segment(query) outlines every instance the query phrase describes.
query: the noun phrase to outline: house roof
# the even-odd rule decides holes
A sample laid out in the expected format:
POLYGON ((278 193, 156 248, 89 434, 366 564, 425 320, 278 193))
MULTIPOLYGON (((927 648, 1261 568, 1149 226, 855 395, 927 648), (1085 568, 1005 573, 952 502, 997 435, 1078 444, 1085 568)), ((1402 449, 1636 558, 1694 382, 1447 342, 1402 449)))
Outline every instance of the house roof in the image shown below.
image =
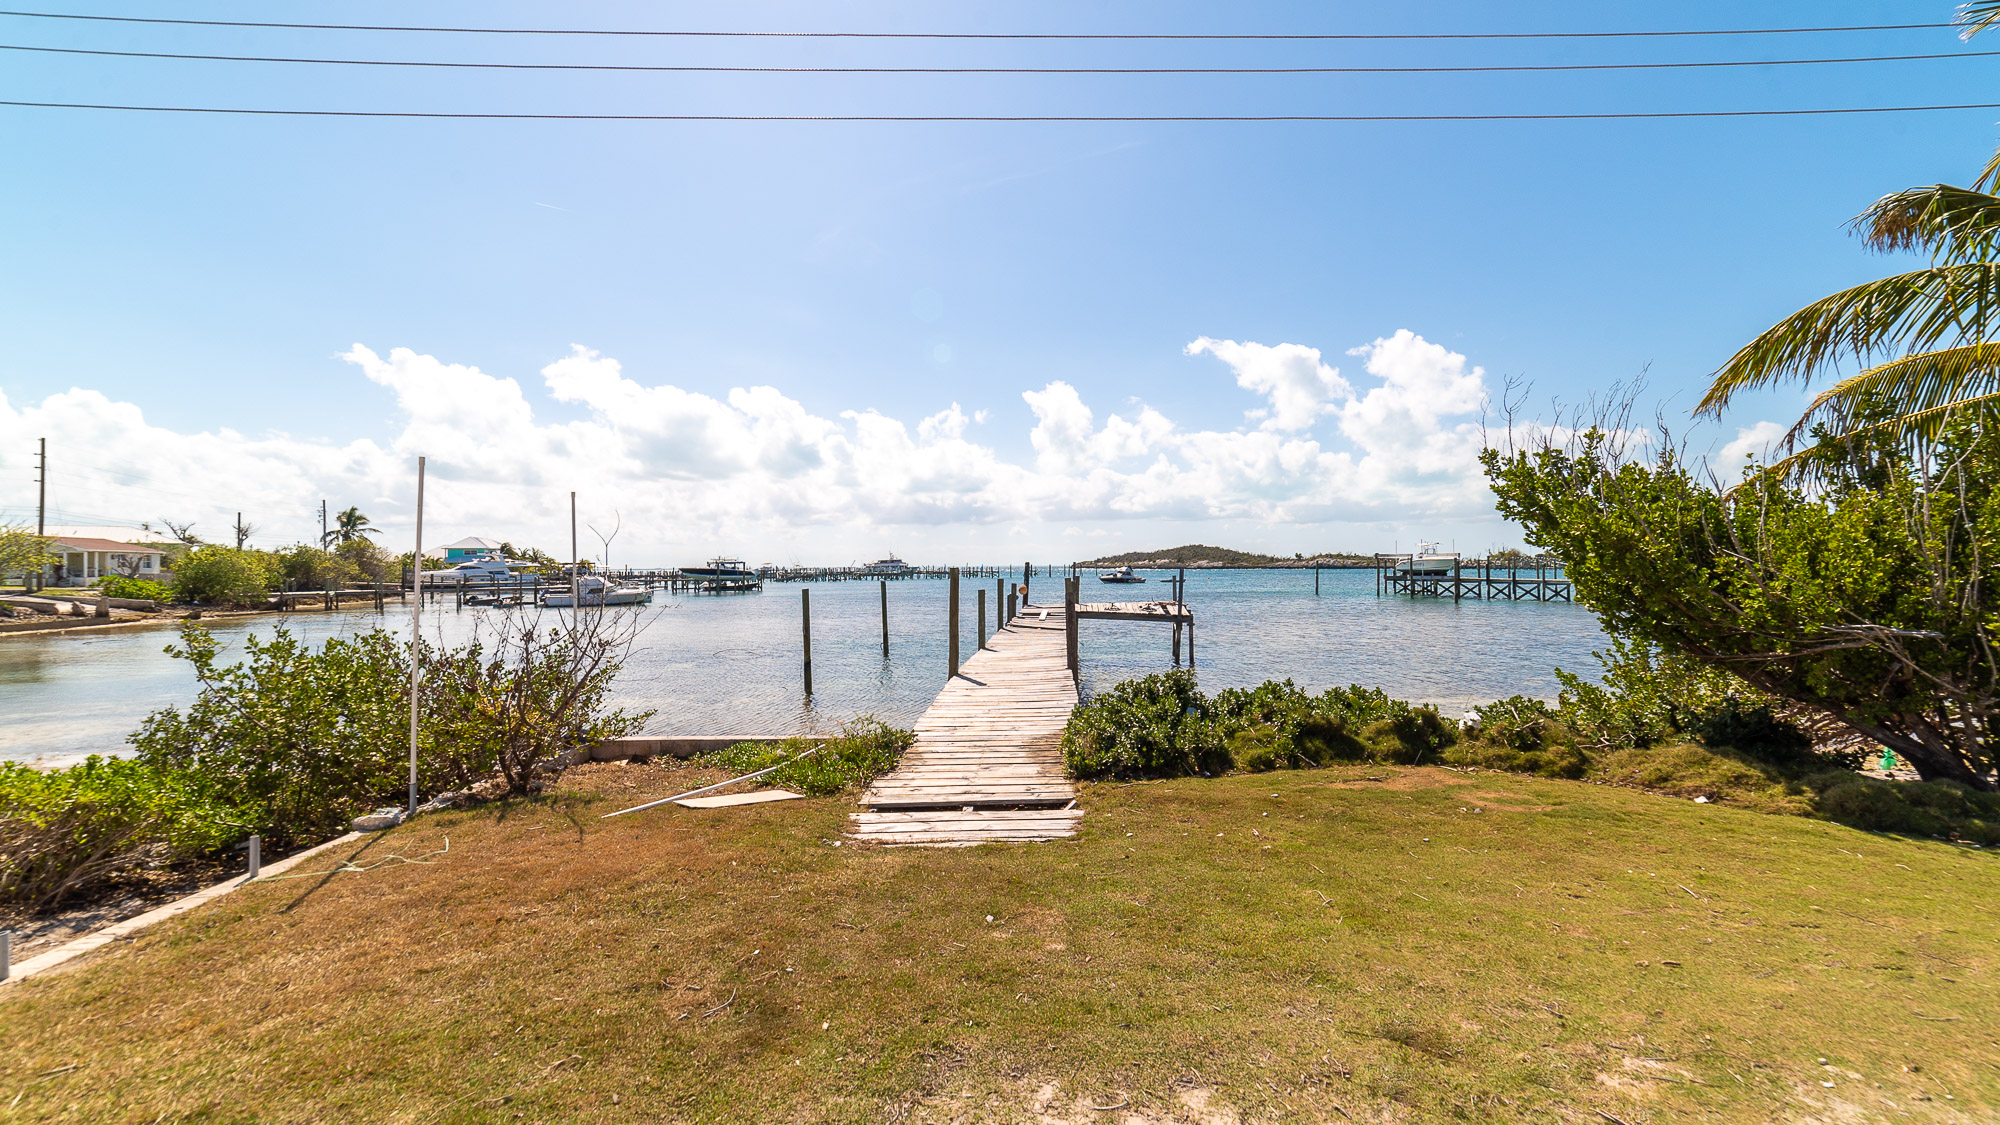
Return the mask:
POLYGON ((143 554, 164 554, 159 548, 91 537, 64 537, 54 537, 54 542, 64 547, 79 551, 104 551, 143 554))
POLYGON ((504 545, 499 541, 478 537, 469 537, 459 541, 441 546, 439 550, 466 549, 499 550, 504 545))

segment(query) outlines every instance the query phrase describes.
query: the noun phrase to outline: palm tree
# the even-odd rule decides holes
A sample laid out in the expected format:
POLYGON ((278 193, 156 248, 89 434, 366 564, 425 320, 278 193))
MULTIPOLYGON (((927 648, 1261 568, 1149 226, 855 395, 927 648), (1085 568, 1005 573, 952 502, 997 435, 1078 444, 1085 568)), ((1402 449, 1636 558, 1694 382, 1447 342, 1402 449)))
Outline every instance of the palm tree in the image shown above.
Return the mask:
MULTIPOLYGON (((1954 413, 2000 403, 2000 230, 2000 152, 1970 188, 1938 184, 1883 196, 1852 224, 1872 248, 1885 252, 1920 250, 1931 254, 1930 267, 1850 287, 1805 307, 1751 341, 1717 371, 1696 415, 1718 415, 1736 393, 1795 378, 1808 382, 1850 359, 1863 369, 1822 392, 1782 440, 1789 451, 1816 430, 1842 439, 1871 434, 1897 443, 1928 444, 1954 413)), ((2000 0, 1975 0, 1962 6, 1958 18, 1966 38, 2000 24, 2000 0)), ((1807 465, 1806 453, 1794 453, 1776 466, 1788 471, 1807 465)))
POLYGON ((337 514, 334 528, 326 532, 322 542, 323 547, 343 544, 364 536, 378 534, 378 529, 370 526, 371 521, 354 506, 337 514))

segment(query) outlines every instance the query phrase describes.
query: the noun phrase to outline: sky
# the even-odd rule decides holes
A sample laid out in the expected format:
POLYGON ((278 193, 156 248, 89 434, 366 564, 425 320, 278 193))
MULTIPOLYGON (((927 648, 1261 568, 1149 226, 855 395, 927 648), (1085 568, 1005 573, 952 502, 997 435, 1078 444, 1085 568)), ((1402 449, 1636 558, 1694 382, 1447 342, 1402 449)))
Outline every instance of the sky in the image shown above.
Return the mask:
MULTIPOLYGON (((399 550, 414 534, 416 458, 427 458, 426 541, 483 535, 567 554, 574 490, 584 555, 622 564, 687 564, 720 552, 763 562, 1055 560, 1196 542, 1277 553, 1406 549, 1420 537, 1472 552, 1521 542, 1496 514, 1476 461, 1513 386, 1524 419, 1549 420, 1643 380, 1638 408, 1727 465, 1761 449, 1811 396, 1799 385, 1747 397, 1716 423, 1688 417, 1711 372, 1760 330, 1826 292, 1917 263, 1872 255, 1845 227, 1875 197, 1913 184, 1971 181, 2000 137, 2000 110, 1671 120, 1346 122, 716 122, 259 117, 0 106, 0 522, 34 519, 36 438, 48 438, 51 524, 184 523, 219 540, 240 511, 265 547, 316 537, 320 504, 360 507, 399 550)), ((0 17, 0 47, 410 61, 794 67, 1466 67, 1953 54, 1920 61, 1580 72, 1201 75, 609 73, 122 58, 0 49, 0 100, 158 106, 570 114, 1149 115, 1638 113, 2000 102, 2000 33, 1964 44, 1947 28, 1776 36, 1384 41, 1073 41, 542 36, 204 27, 0 17)), ((1946 22, 1950 3, 1428 4, 745 4, 301 3, 283 6, 287 21, 660 30, 1376 35, 1669 30, 1946 22)), ((49 3, 34 11, 220 20, 273 18, 268 4, 49 3)))

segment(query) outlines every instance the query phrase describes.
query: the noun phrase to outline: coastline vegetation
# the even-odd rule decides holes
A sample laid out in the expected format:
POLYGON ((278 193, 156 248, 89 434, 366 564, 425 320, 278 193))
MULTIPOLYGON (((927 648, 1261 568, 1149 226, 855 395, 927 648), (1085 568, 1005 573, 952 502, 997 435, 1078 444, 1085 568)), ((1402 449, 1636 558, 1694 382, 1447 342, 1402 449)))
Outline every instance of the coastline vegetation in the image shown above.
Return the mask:
MULTIPOLYGON (((198 622, 186 622, 169 654, 194 666, 200 694, 189 706, 154 711, 131 737, 133 759, 99 759, 51 772, 0 763, 0 904, 39 911, 161 868, 208 862, 219 847, 259 834, 274 851, 316 843, 344 831, 353 818, 380 806, 404 805, 409 781, 410 673, 408 640, 377 628, 313 648, 280 627, 268 641, 249 637, 242 662, 224 663, 215 638, 198 622)), ((420 794, 465 800, 538 793, 567 765, 574 751, 632 732, 652 715, 612 707, 608 695, 638 625, 632 616, 593 612, 549 622, 535 614, 510 614, 457 648, 422 643, 416 769, 420 794)))
POLYGON ((701 763, 744 775, 782 764, 781 768, 761 779, 764 786, 791 790, 810 796, 828 796, 863 787, 894 768, 904 752, 916 741, 912 730, 892 727, 873 716, 862 716, 842 724, 836 733, 822 737, 799 736, 775 741, 745 741, 703 756, 701 763))

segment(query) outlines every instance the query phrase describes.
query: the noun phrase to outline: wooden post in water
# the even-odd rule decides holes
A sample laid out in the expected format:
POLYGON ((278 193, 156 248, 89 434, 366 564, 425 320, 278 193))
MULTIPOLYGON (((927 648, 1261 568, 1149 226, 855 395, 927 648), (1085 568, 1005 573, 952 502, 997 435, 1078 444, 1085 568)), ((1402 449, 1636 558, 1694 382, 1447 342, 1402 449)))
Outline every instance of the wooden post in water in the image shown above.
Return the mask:
POLYGON ((1022 584, 1021 603, 1024 608, 1032 603, 1030 598, 1031 580, 1033 570, 1031 562, 1024 562, 1022 584))
POLYGON ((880 584, 881 619, 882 635, 882 653, 885 660, 890 656, 889 637, 888 592, 886 579, 881 579, 880 584))
POLYGON ((1071 577, 1065 579, 1064 596, 1065 618, 1065 634, 1067 665, 1074 678, 1079 674, 1078 633, 1078 623, 1076 611, 1079 589, 1078 579, 1071 577))
POLYGON ((1462 559, 1455 559, 1454 566, 1454 603, 1459 604, 1462 594, 1462 559))
POLYGON ((812 666, 810 620, 810 588, 801 588, 803 644, 803 679, 805 696, 809 698, 813 695, 812 680, 812 666))
POLYGON ((994 608, 996 632, 1007 624, 1007 619, 1002 616, 1006 601, 1006 582, 1004 577, 997 579, 996 584, 994 608))
POLYGON ((982 586, 977 593, 977 640, 975 651, 986 648, 986 633, 987 607, 986 592, 982 586))
POLYGON ((1017 599, 1018 595, 1016 592, 1008 592, 1006 600, 1006 615, 1009 622, 1017 615, 1018 611, 1017 599))
POLYGON ((1315 596, 1320 596, 1320 567, 1316 565, 1314 568, 1315 590, 1315 596))
POLYGON ((960 615, 959 598, 960 572, 958 567, 950 567, 948 573, 949 584, 948 595, 948 678, 957 678, 960 670, 960 615))
POLYGON ((1181 661, 1182 639, 1182 624, 1177 618, 1172 625, 1172 652, 1173 664, 1178 667, 1181 661))

